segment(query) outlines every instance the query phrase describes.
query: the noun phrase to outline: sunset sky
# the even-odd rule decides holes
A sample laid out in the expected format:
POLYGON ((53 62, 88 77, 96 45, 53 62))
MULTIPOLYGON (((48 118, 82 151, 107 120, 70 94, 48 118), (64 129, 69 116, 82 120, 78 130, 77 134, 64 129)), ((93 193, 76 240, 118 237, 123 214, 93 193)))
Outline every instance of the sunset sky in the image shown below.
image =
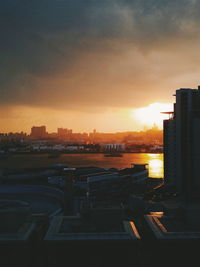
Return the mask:
MULTIPOLYGON (((49 132, 56 131, 57 127, 71 128, 75 131, 90 131, 95 128, 99 131, 111 132, 116 131, 139 130, 151 124, 136 116, 138 108, 141 112, 148 107, 158 107, 158 113, 169 106, 174 100, 173 93, 181 87, 197 88, 200 83, 200 1, 190 0, 34 0, 30 1, 20 0, 0 0, 0 7, 0 118, 0 132, 17 131, 22 131, 30 132, 31 125, 46 125, 49 132)), ((151 117, 155 113, 145 112, 151 117)))

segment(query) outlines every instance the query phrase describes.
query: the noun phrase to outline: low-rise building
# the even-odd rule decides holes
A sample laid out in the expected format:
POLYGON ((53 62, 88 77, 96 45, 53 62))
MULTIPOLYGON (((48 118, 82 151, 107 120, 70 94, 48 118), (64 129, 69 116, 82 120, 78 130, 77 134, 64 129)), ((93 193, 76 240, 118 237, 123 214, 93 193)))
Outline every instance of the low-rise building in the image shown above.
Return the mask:
POLYGON ((60 216, 54 218, 46 235, 45 238, 46 247, 48 255, 48 266, 51 267, 66 265, 70 262, 74 267, 82 265, 83 266, 132 266, 134 262, 137 266, 139 258, 138 253, 140 237, 133 222, 131 221, 124 221, 120 223, 115 221, 115 225, 109 225, 106 229, 105 225, 97 224, 86 221, 81 218, 76 216, 64 217, 58 217, 60 216))

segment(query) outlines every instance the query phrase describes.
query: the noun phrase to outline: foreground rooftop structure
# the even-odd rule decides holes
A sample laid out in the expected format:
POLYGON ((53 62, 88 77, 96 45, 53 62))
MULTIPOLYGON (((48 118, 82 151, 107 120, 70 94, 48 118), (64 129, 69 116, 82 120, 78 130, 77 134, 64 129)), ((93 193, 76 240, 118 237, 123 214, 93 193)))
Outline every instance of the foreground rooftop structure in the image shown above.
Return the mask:
POLYGON ((132 266, 133 258, 136 263, 139 260, 138 255, 138 248, 139 250, 138 242, 140 238, 134 223, 129 221, 123 221, 121 225, 114 225, 112 230, 110 227, 106 230, 105 226, 96 228, 94 224, 86 224, 81 218, 76 216, 70 217, 55 217, 45 237, 45 241, 48 255, 48 266, 54 267, 55 266, 62 266, 62 264, 66 264, 71 261, 75 267, 80 265, 87 266, 132 266))

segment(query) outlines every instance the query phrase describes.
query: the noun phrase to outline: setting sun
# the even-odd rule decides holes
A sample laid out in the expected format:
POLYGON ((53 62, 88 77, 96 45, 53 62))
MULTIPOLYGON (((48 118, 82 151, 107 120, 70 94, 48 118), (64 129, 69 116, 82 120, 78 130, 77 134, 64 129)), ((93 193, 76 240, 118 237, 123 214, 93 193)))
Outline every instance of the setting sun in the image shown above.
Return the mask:
POLYGON ((163 119, 167 118, 167 116, 163 114, 160 113, 164 111, 169 111, 173 110, 173 104, 165 103, 153 103, 146 107, 144 107, 133 110, 133 118, 140 122, 143 125, 148 127, 152 127, 154 124, 158 126, 160 128, 162 128, 163 119))

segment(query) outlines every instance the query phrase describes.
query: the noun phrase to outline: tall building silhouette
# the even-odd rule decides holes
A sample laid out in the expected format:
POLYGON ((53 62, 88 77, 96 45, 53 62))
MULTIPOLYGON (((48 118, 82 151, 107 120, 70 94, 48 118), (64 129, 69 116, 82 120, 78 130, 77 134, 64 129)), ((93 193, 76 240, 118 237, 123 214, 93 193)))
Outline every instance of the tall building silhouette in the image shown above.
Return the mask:
POLYGON ((46 126, 33 126, 31 129, 31 136, 35 138, 41 138, 46 137, 47 133, 46 130, 46 126))
POLYGON ((149 234, 155 242, 156 246, 152 250, 147 241, 147 249, 151 252, 144 254, 143 260, 144 262, 143 266, 155 266, 155 264, 162 262, 162 266, 175 266, 174 262, 178 262, 182 266, 188 266, 191 260, 195 262, 199 257, 197 248, 200 243, 200 152, 200 86, 196 89, 182 88, 176 91, 176 99, 173 112, 164 112, 170 115, 169 119, 164 121, 164 175, 166 185, 174 185, 178 194, 174 194, 174 190, 168 186, 164 186, 165 193, 171 193, 171 198, 167 200, 165 194, 162 202, 163 208, 163 213, 151 213, 144 216, 145 221, 144 228, 149 234))
POLYGON ((169 119, 164 121, 164 174, 167 184, 171 184, 175 186, 180 194, 187 200, 192 200, 200 196, 200 125, 200 85, 197 89, 182 88, 176 91, 176 102, 174 105, 174 111, 169 119))

